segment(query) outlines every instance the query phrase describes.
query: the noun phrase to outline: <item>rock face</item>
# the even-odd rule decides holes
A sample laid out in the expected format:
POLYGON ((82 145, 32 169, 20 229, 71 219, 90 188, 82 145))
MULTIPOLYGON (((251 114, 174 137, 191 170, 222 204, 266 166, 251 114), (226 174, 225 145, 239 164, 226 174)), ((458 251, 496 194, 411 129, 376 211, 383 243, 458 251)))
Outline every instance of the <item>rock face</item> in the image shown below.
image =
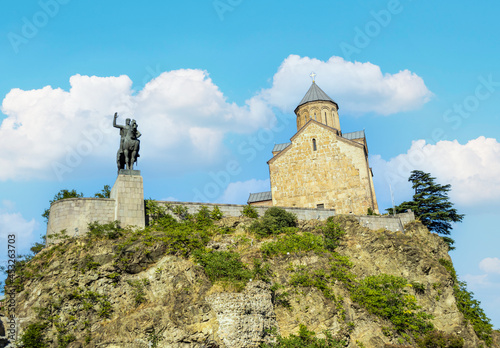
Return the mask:
POLYGON ((269 335, 269 330, 277 326, 276 318, 269 284, 260 281, 255 282, 250 282, 243 293, 215 293, 206 297, 206 300, 216 315, 219 326, 217 333, 227 347, 244 347, 257 345, 265 340, 269 335))
MULTIPOLYGON (((272 328, 284 337, 297 333, 301 324, 320 335, 325 330, 344 341, 346 347, 409 347, 417 345, 407 340, 403 345, 401 336, 387 333, 393 324, 372 314, 353 300, 345 283, 325 277, 328 287, 294 285, 292 279, 299 272, 306 274, 320 274, 331 266, 331 255, 311 252, 294 252, 265 259, 267 278, 249 280, 244 287, 236 289, 219 282, 212 282, 193 257, 170 251, 167 242, 155 243, 149 236, 145 243, 138 240, 71 239, 45 249, 33 259, 20 276, 16 309, 20 336, 41 318, 51 323, 42 330, 49 347, 98 347, 103 348, 180 347, 257 347, 263 342, 273 341, 272 328)), ((338 217, 337 221, 345 232, 336 251, 340 256, 347 256, 352 264, 350 271, 359 279, 373 275, 386 274, 402 277, 419 286, 408 290, 425 312, 433 315, 432 323, 437 330, 464 338, 463 347, 480 347, 482 343, 458 309, 453 292, 453 278, 440 260, 451 261, 447 246, 438 235, 432 234, 418 222, 406 226, 405 233, 368 230, 349 217, 338 217)), ((232 227, 230 233, 215 235, 207 244, 209 248, 221 251, 236 251, 251 270, 254 259, 263 259, 261 247, 270 240, 259 240, 246 230, 250 219, 231 219, 221 221, 222 227, 232 227)), ((300 223, 301 230, 315 233, 321 224, 313 221, 300 223)), ((498 347, 498 337, 495 332, 492 346, 498 347)))

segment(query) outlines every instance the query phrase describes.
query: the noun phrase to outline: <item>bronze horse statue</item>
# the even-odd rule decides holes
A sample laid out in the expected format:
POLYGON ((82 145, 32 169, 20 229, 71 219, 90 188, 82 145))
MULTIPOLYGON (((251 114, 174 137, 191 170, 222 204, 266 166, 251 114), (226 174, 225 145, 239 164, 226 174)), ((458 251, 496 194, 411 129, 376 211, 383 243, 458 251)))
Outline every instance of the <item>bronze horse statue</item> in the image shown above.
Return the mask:
POLYGON ((116 120, 118 116, 116 112, 114 116, 113 126, 120 129, 121 140, 120 141, 120 147, 117 154, 117 162, 118 172, 122 169, 133 170, 133 164, 137 162, 137 158, 141 156, 139 154, 140 142, 138 139, 141 135, 137 128, 137 124, 134 119, 130 124, 130 119, 126 119, 126 125, 122 126, 116 124, 116 120))

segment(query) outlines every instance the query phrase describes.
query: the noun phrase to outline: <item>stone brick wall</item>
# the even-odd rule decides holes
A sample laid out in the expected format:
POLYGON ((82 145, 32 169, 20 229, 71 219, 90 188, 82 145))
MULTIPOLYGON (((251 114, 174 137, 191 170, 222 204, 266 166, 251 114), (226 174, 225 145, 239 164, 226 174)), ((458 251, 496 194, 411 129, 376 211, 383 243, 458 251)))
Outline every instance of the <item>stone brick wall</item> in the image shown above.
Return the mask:
POLYGON ((67 235, 71 237, 85 235, 88 231, 88 223, 95 221, 102 223, 107 223, 114 220, 115 204, 115 199, 97 198, 71 198, 54 202, 51 206, 47 228, 47 244, 57 243, 58 239, 51 236, 54 234, 59 234, 62 230, 66 230, 67 235))
POLYGON ((131 175, 119 174, 111 191, 110 197, 116 200, 115 214, 115 220, 121 221, 121 227, 130 226, 145 227, 145 219, 143 181, 142 176, 138 175, 131 175))
MULTIPOLYGON (((206 206, 209 210, 212 210, 217 205, 225 217, 237 217, 242 216, 242 211, 245 205, 220 204, 204 203, 183 202, 163 201, 156 201, 161 205, 171 204, 172 206, 181 205, 188 208, 188 213, 193 214, 197 213, 202 206, 206 206)), ((281 207, 284 209, 297 215, 298 219, 305 220, 314 219, 325 220, 330 216, 335 216, 335 210, 300 208, 281 207)), ((265 212, 271 207, 269 206, 254 206, 254 207, 261 217, 265 212)))
POLYGON ((408 212, 406 213, 396 214, 396 216, 389 215, 383 216, 358 216, 356 217, 362 226, 369 228, 373 230, 377 230, 383 228, 392 231, 404 231, 404 225, 415 220, 414 212, 408 212))
POLYGON ((338 111, 334 103, 326 101, 315 101, 304 104, 298 107, 295 112, 297 116, 297 131, 301 128, 311 119, 317 121, 326 125, 334 128, 340 131, 340 125, 338 111))
POLYGON ((129 226, 145 227, 145 220, 143 182, 140 172, 137 171, 138 175, 118 175, 115 183, 111 191, 111 198, 73 198, 61 200, 52 203, 50 210, 47 228, 47 243, 50 244, 56 243, 60 240, 57 236, 62 230, 66 230, 67 235, 71 237, 85 235, 88 231, 88 224, 92 222, 96 221, 102 224, 118 220, 122 227, 129 226))
POLYGON ((315 122, 310 122, 307 126, 297 133, 292 139, 292 144, 269 161, 270 176, 273 205, 280 206, 311 208, 316 208, 318 204, 324 204, 325 209, 335 209, 337 213, 363 215, 367 213, 368 208, 372 208, 375 212, 379 212, 371 180, 371 174, 363 145, 337 136, 331 129, 315 122), (317 150, 313 150, 313 139, 315 139, 317 150))

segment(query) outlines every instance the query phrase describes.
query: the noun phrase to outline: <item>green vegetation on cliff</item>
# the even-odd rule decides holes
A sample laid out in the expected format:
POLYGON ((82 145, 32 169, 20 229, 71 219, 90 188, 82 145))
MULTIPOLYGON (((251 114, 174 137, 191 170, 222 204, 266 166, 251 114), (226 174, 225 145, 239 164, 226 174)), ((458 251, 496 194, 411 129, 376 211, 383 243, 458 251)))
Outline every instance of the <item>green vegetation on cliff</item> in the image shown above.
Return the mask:
MULTIPOLYGON (((145 229, 121 229, 118 222, 104 224, 90 223, 88 236, 77 240, 66 236, 61 243, 46 248, 30 259, 19 261, 16 270, 17 277, 7 286, 13 286, 18 290, 23 316, 35 318, 24 329, 22 337, 25 347, 66 347, 73 343, 92 348, 111 335, 122 335, 119 324, 128 317, 132 321, 150 318, 135 328, 135 335, 146 342, 154 340, 158 346, 168 345, 173 334, 163 330, 171 324, 177 330, 198 330, 190 338, 195 346, 213 339, 199 332, 218 332, 224 320, 215 325, 215 315, 207 302, 209 297, 219 298, 224 293, 231 292, 230 301, 242 300, 241 314, 257 316, 251 309, 246 291, 251 288, 257 302, 269 295, 275 315, 280 317, 280 334, 261 333, 262 347, 341 347, 345 342, 359 340, 358 347, 363 345, 361 337, 376 336, 377 342, 424 347, 463 347, 465 342, 475 342, 472 337, 461 338, 454 334, 436 330, 443 327, 442 319, 431 314, 434 307, 452 311, 444 299, 448 296, 455 297, 458 308, 483 342, 492 346, 491 327, 479 304, 458 280, 441 239, 431 234, 418 223, 407 225, 406 234, 384 231, 371 231, 362 227, 351 217, 333 217, 323 222, 299 220, 278 208, 260 218, 221 218, 220 212, 203 207, 196 214, 188 214, 186 207, 163 207, 152 201, 147 201, 149 224, 145 229), (155 315, 157 306, 168 308, 169 316, 155 315), (446 269, 455 283, 448 287, 446 269)), ((467 332, 463 323, 455 322, 463 334, 467 332)), ((365 341, 365 347, 374 345, 365 341)), ((237 302, 231 302, 232 310, 237 302)))

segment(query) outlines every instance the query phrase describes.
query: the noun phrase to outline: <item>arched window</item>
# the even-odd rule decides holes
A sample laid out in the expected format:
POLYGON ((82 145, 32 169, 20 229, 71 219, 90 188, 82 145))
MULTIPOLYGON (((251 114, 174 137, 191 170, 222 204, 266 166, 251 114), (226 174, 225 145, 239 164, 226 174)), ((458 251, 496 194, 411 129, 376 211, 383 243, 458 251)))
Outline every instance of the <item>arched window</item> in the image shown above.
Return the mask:
POLYGON ((316 139, 312 139, 313 147, 313 151, 317 151, 316 139))
POLYGON ((304 114, 304 126, 307 122, 307 114, 304 114))
POLYGON ((317 120, 316 113, 314 113, 314 119, 317 120))
POLYGON ((326 110, 324 115, 325 119, 325 124, 328 125, 327 118, 327 113, 326 110))

